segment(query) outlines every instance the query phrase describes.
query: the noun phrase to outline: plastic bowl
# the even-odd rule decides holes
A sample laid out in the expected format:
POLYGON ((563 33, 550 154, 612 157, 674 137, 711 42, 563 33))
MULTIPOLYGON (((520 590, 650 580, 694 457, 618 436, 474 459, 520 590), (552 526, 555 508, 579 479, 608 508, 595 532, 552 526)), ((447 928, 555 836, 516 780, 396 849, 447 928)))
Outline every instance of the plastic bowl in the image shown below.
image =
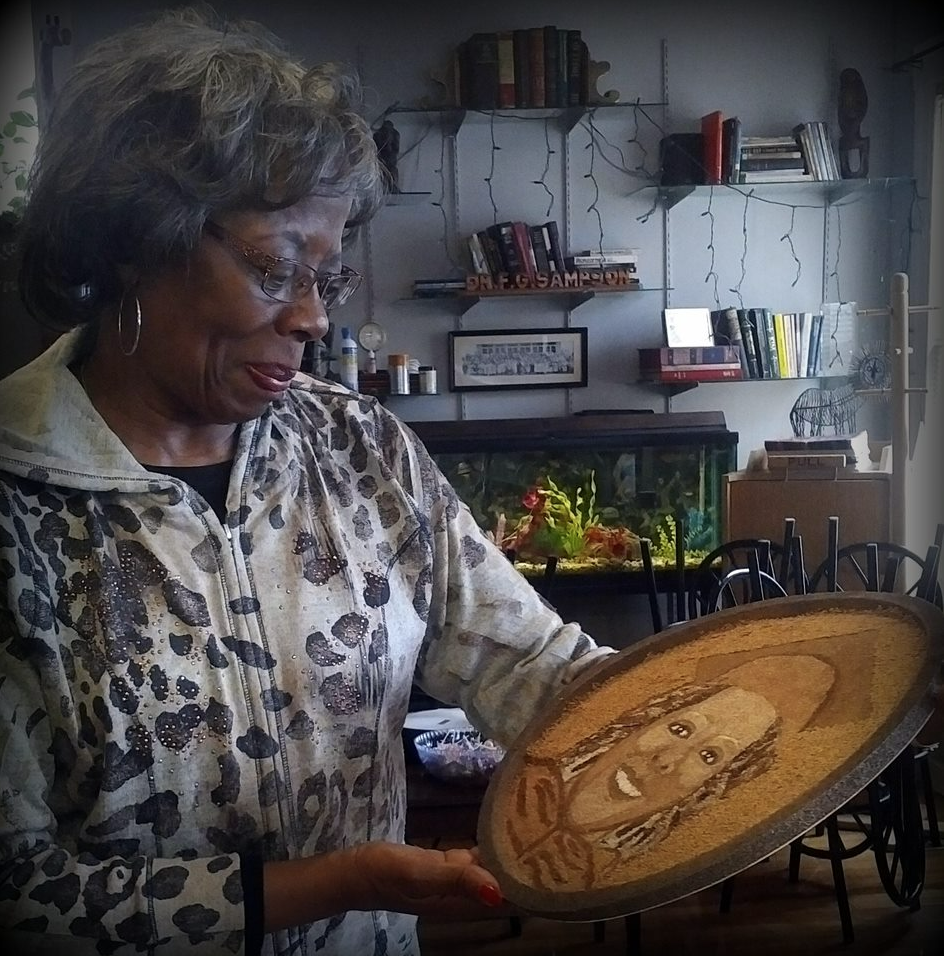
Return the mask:
POLYGON ((486 739, 476 730, 437 730, 422 733, 414 739, 414 746, 421 762, 426 771, 439 780, 464 784, 486 784, 505 753, 504 749, 494 741, 486 739))

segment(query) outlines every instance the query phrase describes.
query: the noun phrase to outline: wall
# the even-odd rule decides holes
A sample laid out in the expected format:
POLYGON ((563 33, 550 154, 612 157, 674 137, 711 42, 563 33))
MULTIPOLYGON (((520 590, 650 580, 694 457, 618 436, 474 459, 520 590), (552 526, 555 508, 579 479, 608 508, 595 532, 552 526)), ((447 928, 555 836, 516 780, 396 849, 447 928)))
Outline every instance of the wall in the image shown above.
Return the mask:
MULTIPOLYGON (((549 155, 543 121, 470 116, 456 137, 456 156, 429 115, 395 115, 401 134, 401 189, 431 192, 430 202, 386 208, 347 255, 370 275, 367 293, 346 309, 344 321, 356 327, 370 318, 386 327, 389 351, 406 351, 438 366, 444 382, 447 363, 447 332, 458 329, 585 325, 589 328, 590 387, 584 389, 391 399, 391 407, 406 419, 559 415, 589 408, 668 408, 664 392, 636 385, 636 347, 660 344, 662 305, 764 305, 783 311, 820 309, 825 248, 827 299, 845 298, 873 307, 887 302, 886 280, 901 247, 900 221, 888 226, 887 195, 872 193, 824 216, 821 196, 785 189, 762 203, 724 188, 690 198, 673 209, 666 224, 642 168, 654 173, 662 131, 697 131, 700 115, 714 109, 740 117, 748 134, 783 133, 799 121, 821 118, 835 126, 838 70, 853 65, 862 73, 870 97, 863 132, 872 136, 871 175, 908 173, 891 162, 894 84, 885 69, 893 56, 893 13, 857 16, 855 4, 822 4, 814 0, 639 4, 589 0, 578 7, 556 0, 510 4, 486 0, 451 8, 447 17, 436 2, 320 6, 302 16, 293 0, 274 0, 264 5, 230 1, 221 9, 261 19, 309 60, 340 59, 359 67, 368 88, 372 120, 392 106, 435 100, 454 46, 473 32, 546 24, 580 28, 594 58, 611 62, 598 90, 619 90, 621 102, 661 102, 668 92, 666 108, 607 110, 571 131, 566 144, 555 128, 548 131, 549 155), (481 303, 461 318, 447 303, 409 301, 413 278, 459 274, 462 237, 499 219, 547 220, 570 224, 570 248, 607 244, 639 247, 643 285, 671 290, 599 297, 567 315, 549 298, 481 303), (547 191, 534 181, 543 178, 554 198, 549 212, 547 191), (789 248, 788 233, 800 262, 800 273, 789 248)), ((740 462, 766 438, 789 433, 788 413, 803 383, 706 384, 673 400, 674 410, 721 409, 740 436, 740 462)), ((135 19, 157 4, 91 0, 72 13, 73 47, 77 53, 96 37, 135 19)), ((35 10, 62 9, 63 5, 36 2, 35 10)), ((876 429, 885 428, 879 408, 876 429)))

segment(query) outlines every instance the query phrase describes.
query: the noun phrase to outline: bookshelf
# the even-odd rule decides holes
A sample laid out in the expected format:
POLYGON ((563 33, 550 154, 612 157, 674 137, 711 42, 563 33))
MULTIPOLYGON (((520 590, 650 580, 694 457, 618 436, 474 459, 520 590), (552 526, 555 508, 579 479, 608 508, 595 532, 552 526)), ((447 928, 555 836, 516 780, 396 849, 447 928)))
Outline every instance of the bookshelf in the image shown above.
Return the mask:
POLYGON ((665 291, 661 288, 649 287, 636 287, 632 288, 606 288, 573 290, 569 289, 514 289, 472 292, 461 291, 436 295, 414 295, 410 301, 434 301, 438 303, 450 303, 458 314, 463 315, 483 300, 511 300, 542 297, 556 299, 568 311, 572 311, 599 295, 630 294, 665 291))
POLYGON ((667 210, 691 196, 707 195, 711 191, 730 191, 742 196, 752 193, 760 195, 783 195, 789 192, 801 190, 807 195, 818 197, 826 206, 836 204, 856 195, 871 192, 880 192, 903 186, 914 186, 914 179, 907 177, 887 177, 855 180, 844 180, 801 182, 776 182, 741 184, 656 186, 650 188, 657 190, 659 200, 667 210))

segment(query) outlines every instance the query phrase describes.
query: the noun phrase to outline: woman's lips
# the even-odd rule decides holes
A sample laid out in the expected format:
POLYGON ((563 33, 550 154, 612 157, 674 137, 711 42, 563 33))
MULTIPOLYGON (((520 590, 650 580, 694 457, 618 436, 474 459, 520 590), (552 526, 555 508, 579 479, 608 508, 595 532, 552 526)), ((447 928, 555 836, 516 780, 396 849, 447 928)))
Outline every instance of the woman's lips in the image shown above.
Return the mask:
POLYGON ((246 368, 252 379, 260 388, 273 393, 281 393, 286 390, 295 374, 295 370, 283 365, 271 363, 264 364, 247 364, 246 368))

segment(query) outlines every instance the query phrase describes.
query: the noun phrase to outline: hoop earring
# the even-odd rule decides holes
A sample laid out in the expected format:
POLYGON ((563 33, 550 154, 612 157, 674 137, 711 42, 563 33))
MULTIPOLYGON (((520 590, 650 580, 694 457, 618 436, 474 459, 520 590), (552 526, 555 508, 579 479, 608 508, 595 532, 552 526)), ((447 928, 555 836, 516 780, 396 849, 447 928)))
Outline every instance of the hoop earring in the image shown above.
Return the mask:
POLYGON ((135 322, 134 339, 130 349, 125 349, 122 324, 123 314, 123 308, 127 292, 124 292, 120 300, 117 319, 117 328, 119 347, 123 354, 128 358, 135 353, 138 347, 141 333, 142 317, 140 302, 136 295, 134 296, 135 306, 135 322))

